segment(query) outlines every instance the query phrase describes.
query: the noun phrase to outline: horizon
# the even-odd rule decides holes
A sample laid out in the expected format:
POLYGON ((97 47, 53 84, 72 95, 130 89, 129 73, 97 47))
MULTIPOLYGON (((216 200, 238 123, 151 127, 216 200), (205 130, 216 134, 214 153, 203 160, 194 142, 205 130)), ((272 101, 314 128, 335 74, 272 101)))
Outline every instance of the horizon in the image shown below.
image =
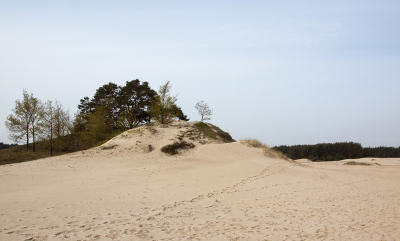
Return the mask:
MULTIPOLYGON (((392 148, 400 148, 400 146, 396 147, 397 146, 375 146, 373 147, 369 146, 365 146, 360 143, 351 141, 348 141, 344 142, 338 142, 330 143, 324 142, 312 144, 300 144, 286 145, 286 144, 270 146, 271 148, 275 147, 284 146, 295 146, 308 145, 313 146, 311 145, 326 144, 345 143, 351 143, 351 142, 359 144, 363 147, 361 148, 377 148, 382 147, 387 148, 385 147, 392 148)), ((26 140, 25 143, 22 141, 18 143, 8 143, 0 142, 0 145, 11 145, 26 146, 26 140)), ((134 129, 146 124, 142 124, 138 126, 131 129, 134 129)), ((120 134, 118 135, 121 135, 127 131, 132 130, 130 129, 127 130, 120 134)), ((236 142, 238 142, 242 140, 242 139, 237 140, 235 139, 236 142)), ((206 122, 204 123, 208 123, 212 124, 211 122, 206 122)), ((32 144, 32 142, 29 142, 29 144, 32 144)), ((38 142, 42 142, 40 141, 35 141, 38 142)), ((193 121, 189 121, 187 122, 191 122, 193 121)), ((224 131, 226 130, 221 129, 224 131)))
POLYGON ((15 100, 22 98, 23 87, 43 102, 58 99, 71 114, 76 113, 79 100, 86 96, 92 98, 97 88, 111 82, 121 86, 127 81, 137 79, 148 82, 155 91, 168 80, 172 83, 172 94, 178 94, 177 104, 192 122, 200 119, 194 107, 201 99, 215 111, 210 122, 230 133, 234 139, 254 138, 270 146, 289 145, 312 145, 320 143, 355 142, 367 147, 400 147, 399 107, 400 99, 400 30, 399 1, 368 1, 354 3, 346 1, 326 2, 307 1, 303 2, 289 1, 284 2, 260 1, 237 2, 223 1, 186 2, 178 0, 168 4, 161 1, 138 2, 134 1, 101 2, 91 1, 50 2, 46 1, 27 2, 0 1, 0 29, 4 36, 0 40, 0 121, 0 142, 11 143, 4 122, 15 106, 15 100))

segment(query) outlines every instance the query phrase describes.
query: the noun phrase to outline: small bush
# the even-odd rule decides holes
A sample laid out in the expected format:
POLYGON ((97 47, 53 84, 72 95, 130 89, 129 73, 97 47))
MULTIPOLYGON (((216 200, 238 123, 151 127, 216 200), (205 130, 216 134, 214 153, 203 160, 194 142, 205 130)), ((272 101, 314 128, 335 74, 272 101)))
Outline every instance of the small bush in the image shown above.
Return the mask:
POLYGON ((104 150, 115 149, 113 148, 119 146, 115 144, 111 145, 105 146, 100 146, 101 151, 102 150, 104 150))
POLYGON ((167 145, 161 148, 161 151, 168 154, 173 155, 179 154, 179 150, 186 149, 194 148, 196 146, 192 143, 189 143, 185 141, 181 141, 179 142, 175 142, 172 144, 167 145))

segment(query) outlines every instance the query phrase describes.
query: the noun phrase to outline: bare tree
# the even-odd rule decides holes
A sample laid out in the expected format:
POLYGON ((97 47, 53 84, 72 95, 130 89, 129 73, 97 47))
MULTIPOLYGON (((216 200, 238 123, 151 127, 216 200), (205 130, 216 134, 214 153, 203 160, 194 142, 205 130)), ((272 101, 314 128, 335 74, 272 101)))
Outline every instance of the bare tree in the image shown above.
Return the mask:
POLYGON ((209 108, 207 104, 203 101, 196 103, 195 108, 196 108, 198 112, 201 117, 201 122, 203 122, 205 120, 209 120, 212 118, 210 117, 213 113, 213 110, 209 108))
POLYGON ((63 136, 70 133, 71 123, 71 118, 69 112, 69 110, 65 111, 61 103, 56 100, 55 102, 54 111, 54 115, 55 123, 54 121, 55 134, 58 139, 63 136))
POLYGON ((31 93, 30 96, 24 88, 23 93, 23 100, 16 100, 16 107, 12 110, 14 113, 8 116, 5 123, 6 127, 10 133, 9 138, 15 142, 19 142, 25 138, 26 139, 27 147, 29 147, 29 141, 32 135, 33 141, 33 151, 35 151, 35 138, 38 131, 39 126, 37 125, 40 120, 42 109, 43 111, 43 106, 40 100, 36 98, 31 93))
POLYGON ((50 153, 52 156, 53 150, 53 138, 55 133, 56 119, 56 110, 54 105, 53 107, 52 101, 47 101, 44 106, 44 110, 42 113, 42 120, 40 124, 41 126, 41 133, 43 138, 49 140, 50 148, 50 153))

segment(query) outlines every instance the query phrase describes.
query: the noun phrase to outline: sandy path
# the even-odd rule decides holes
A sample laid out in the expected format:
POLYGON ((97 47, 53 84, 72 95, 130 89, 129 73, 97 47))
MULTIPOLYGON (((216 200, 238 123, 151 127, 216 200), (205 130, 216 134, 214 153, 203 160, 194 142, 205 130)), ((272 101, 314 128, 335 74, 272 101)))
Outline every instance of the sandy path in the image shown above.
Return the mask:
POLYGON ((178 157, 169 157, 157 152, 146 153, 121 157, 109 155, 101 155, 92 157, 76 154, 19 164, 0 167, 0 240, 400 240, 400 159, 373 160, 382 166, 344 166, 343 162, 323 163, 294 163, 265 157, 259 149, 247 147, 239 143, 203 145, 178 157))

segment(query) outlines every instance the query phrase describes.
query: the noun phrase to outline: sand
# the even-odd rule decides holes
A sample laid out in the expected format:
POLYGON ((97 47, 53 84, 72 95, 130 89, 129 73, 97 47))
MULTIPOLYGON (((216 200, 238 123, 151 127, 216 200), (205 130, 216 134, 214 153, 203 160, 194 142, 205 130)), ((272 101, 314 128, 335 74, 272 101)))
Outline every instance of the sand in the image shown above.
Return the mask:
POLYGON ((128 131, 100 147, 82 152, 17 164, 0 166, 0 240, 400 240, 400 159, 365 158, 357 161, 377 164, 369 166, 356 166, 342 165, 348 161, 314 163, 304 160, 293 162, 265 156, 261 149, 246 146, 238 142, 225 144, 209 141, 205 145, 193 140, 196 145, 194 149, 182 151, 179 155, 169 156, 160 151, 161 147, 174 141, 179 134, 190 130, 191 124, 180 123, 168 128, 159 127, 128 131))

